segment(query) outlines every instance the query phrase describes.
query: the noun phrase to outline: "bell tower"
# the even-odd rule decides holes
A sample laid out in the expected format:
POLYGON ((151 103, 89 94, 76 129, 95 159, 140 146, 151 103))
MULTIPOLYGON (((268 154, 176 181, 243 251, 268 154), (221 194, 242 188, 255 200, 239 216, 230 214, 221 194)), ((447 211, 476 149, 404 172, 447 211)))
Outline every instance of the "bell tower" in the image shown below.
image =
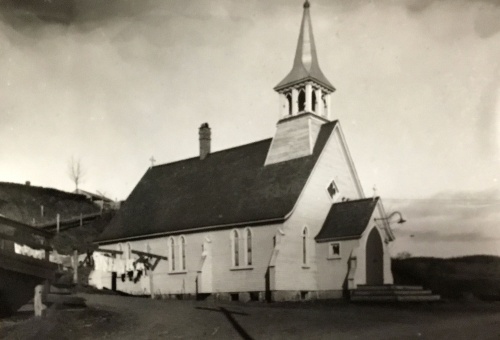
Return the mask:
POLYGON ((324 75, 320 68, 313 33, 310 12, 310 2, 306 0, 303 6, 303 13, 298 42, 292 69, 288 74, 274 89, 280 96, 280 116, 277 126, 277 130, 266 159, 266 165, 310 155, 313 149, 321 125, 330 121, 330 95, 336 90, 324 75))

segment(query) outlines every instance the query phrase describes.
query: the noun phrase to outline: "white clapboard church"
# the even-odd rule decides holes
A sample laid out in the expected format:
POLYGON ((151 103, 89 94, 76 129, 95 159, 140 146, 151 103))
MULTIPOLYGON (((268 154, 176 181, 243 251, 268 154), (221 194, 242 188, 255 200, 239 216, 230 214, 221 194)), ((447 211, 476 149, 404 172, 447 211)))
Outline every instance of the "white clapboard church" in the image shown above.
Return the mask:
POLYGON ((339 121, 331 118, 330 97, 335 89, 320 69, 312 28, 309 4, 306 0, 292 71, 274 89, 279 96, 281 110, 274 137, 216 152, 210 150, 211 131, 208 124, 203 124, 199 129, 200 153, 199 157, 151 167, 146 172, 117 214, 97 240, 101 255, 127 265, 127 272, 135 262, 142 274, 117 272, 115 265, 100 264, 91 278, 101 286, 129 293, 181 298, 197 296, 236 300, 288 300, 337 298, 361 285, 393 284, 388 244, 394 239, 380 197, 365 197, 339 121))

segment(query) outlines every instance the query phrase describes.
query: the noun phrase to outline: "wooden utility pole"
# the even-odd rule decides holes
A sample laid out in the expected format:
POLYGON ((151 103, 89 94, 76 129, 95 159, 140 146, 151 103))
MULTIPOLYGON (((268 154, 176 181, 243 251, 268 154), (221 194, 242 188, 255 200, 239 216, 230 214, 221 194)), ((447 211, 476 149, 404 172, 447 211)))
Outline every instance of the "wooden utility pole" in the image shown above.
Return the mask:
POLYGON ((78 258, 78 250, 75 249, 73 253, 72 263, 73 265, 73 282, 75 285, 78 284, 78 265, 79 267, 78 258))
POLYGON ((152 270, 148 272, 148 274, 150 282, 150 287, 151 299, 153 299, 155 298, 154 291, 154 285, 153 276, 153 272, 152 270))

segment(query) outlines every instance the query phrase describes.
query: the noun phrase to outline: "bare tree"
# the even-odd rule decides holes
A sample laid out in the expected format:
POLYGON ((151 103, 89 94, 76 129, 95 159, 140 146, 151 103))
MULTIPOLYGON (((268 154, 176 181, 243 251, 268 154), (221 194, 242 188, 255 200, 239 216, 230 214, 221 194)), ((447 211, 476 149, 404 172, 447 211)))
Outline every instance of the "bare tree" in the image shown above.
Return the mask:
POLYGON ((82 182, 84 175, 85 177, 85 171, 82 166, 80 159, 75 160, 73 156, 68 164, 68 174, 70 178, 74 183, 77 191, 79 189, 78 185, 82 182))

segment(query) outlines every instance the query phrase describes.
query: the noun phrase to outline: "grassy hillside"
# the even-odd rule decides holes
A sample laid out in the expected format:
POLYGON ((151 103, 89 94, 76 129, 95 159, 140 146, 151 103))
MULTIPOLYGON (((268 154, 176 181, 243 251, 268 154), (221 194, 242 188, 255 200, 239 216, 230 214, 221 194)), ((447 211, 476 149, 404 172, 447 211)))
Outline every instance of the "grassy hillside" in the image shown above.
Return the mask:
POLYGON ((404 259, 393 259, 392 263, 392 267, 394 278, 396 284, 411 284, 422 285, 445 298, 458 299, 478 298, 484 300, 500 300, 500 257, 492 256, 469 256, 447 259, 424 257, 419 257, 404 259))
POLYGON ((56 234, 52 240, 52 246, 61 254, 71 254, 76 249, 80 253, 84 253, 88 250, 92 250, 96 248, 92 243, 97 236, 101 233, 110 221, 115 212, 113 211, 107 211, 102 214, 101 218, 83 226, 69 229, 62 231, 58 234, 56 234))
POLYGON ((74 194, 54 189, 11 183, 6 183, 0 182, 0 214, 8 218, 32 225, 34 220, 36 225, 41 224, 55 222, 57 213, 62 220, 83 215, 98 213, 100 208, 81 195, 74 194), (41 206, 43 206, 44 214, 41 216, 41 206))

